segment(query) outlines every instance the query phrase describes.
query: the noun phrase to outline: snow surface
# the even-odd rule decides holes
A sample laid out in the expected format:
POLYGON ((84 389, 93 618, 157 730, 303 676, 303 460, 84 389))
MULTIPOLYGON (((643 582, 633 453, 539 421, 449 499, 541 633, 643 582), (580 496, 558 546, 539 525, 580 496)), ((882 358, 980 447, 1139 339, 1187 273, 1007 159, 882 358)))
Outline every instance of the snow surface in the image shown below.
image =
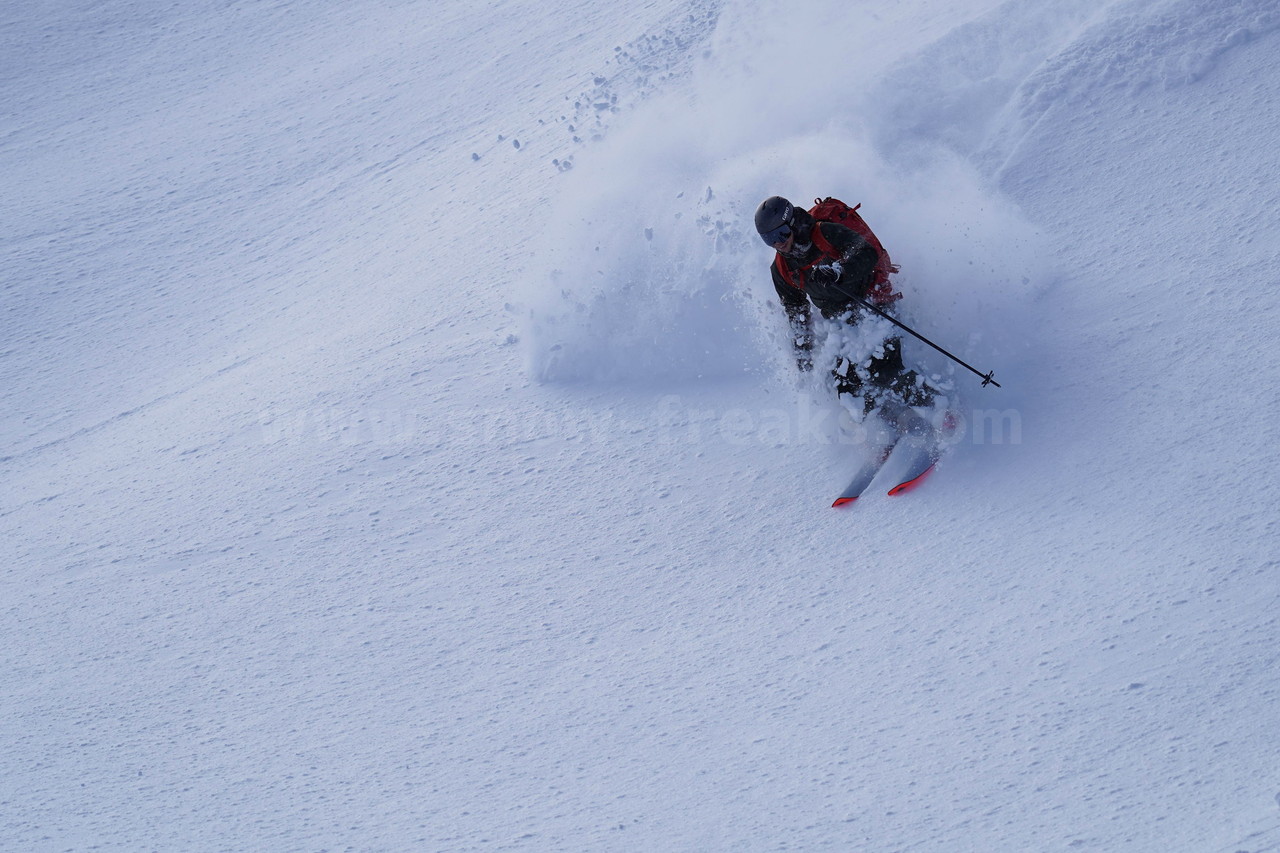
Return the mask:
POLYGON ((3 310, 0 429, 3 635, 0 639, 0 850, 459 850, 1280 851, 1280 600, 1275 449, 1280 438, 1279 275, 1280 14, 1273 0, 904 0, 895 3, 657 0, 621 8, 584 0, 192 4, 69 1, 8 4, 0 17, 3 310), (936 475, 910 497, 870 496, 847 512, 828 509, 861 452, 823 388, 796 378, 750 213, 769 194, 856 200, 899 264, 909 319, 1004 383, 998 391, 955 372, 968 427, 936 475))

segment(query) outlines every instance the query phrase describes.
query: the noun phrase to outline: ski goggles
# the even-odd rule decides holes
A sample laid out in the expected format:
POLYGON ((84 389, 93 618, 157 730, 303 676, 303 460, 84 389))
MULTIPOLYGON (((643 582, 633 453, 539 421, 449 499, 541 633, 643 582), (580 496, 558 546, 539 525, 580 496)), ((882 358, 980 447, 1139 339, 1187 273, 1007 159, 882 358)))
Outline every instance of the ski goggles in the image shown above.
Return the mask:
POLYGON ((791 237, 793 232, 790 219, 788 221, 769 231, 761 234, 763 241, 772 248, 776 244, 784 242, 791 237))

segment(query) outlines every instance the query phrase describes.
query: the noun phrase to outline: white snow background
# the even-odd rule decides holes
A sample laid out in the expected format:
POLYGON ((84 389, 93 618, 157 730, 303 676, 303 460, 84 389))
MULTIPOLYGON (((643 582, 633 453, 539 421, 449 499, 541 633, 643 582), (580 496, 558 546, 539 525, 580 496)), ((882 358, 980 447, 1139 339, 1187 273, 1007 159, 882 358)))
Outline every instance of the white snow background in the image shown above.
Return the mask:
MULTIPOLYGON (((0 848, 6 851, 455 850, 1280 851, 1280 597, 1277 511, 1280 62, 1280 13, 1273 0, 905 0, 898 2, 659 0, 622 7, 576 0, 165 3, 158 1, 8 3, 0 17, 2 332, 0 343, 0 848), (859 457, 821 386, 796 377, 751 213, 770 194, 856 201, 897 262, 909 320, 1004 384, 997 390, 955 371, 968 429, 921 490, 829 509, 859 457)), ((946 363, 918 346, 912 355, 941 373, 946 363)))

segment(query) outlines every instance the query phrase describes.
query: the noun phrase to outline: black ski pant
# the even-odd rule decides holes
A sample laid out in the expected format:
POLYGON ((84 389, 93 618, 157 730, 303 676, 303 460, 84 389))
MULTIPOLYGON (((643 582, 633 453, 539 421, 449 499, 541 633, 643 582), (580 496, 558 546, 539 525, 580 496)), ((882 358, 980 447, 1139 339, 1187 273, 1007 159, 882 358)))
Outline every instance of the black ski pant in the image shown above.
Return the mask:
POLYGON ((864 397, 864 413, 872 412, 889 395, 909 406, 931 406, 934 400, 935 390, 923 382, 917 371, 905 369, 900 337, 891 337, 884 342, 882 355, 874 356, 862 364, 856 365, 842 358, 838 359, 832 374, 835 381, 838 395, 846 394, 864 397))

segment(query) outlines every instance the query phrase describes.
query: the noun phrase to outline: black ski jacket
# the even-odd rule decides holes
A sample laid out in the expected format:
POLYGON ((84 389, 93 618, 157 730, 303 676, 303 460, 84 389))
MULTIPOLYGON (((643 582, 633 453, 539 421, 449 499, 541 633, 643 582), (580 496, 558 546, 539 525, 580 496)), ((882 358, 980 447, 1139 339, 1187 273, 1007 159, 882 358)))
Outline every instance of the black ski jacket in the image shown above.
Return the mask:
POLYGON ((793 325, 798 321, 808 326, 810 302, 827 318, 838 317, 857 307, 854 297, 865 300, 872 284, 879 255, 875 248, 855 231, 835 222, 798 223, 795 245, 790 255, 777 254, 770 269, 777 293, 793 325), (821 228, 823 236, 838 253, 838 257, 825 257, 812 239, 812 227, 821 228), (821 272, 815 272, 837 260, 843 270, 835 282, 825 280, 821 272), (789 284, 779 268, 779 264, 786 264, 791 281, 800 287, 789 284))

